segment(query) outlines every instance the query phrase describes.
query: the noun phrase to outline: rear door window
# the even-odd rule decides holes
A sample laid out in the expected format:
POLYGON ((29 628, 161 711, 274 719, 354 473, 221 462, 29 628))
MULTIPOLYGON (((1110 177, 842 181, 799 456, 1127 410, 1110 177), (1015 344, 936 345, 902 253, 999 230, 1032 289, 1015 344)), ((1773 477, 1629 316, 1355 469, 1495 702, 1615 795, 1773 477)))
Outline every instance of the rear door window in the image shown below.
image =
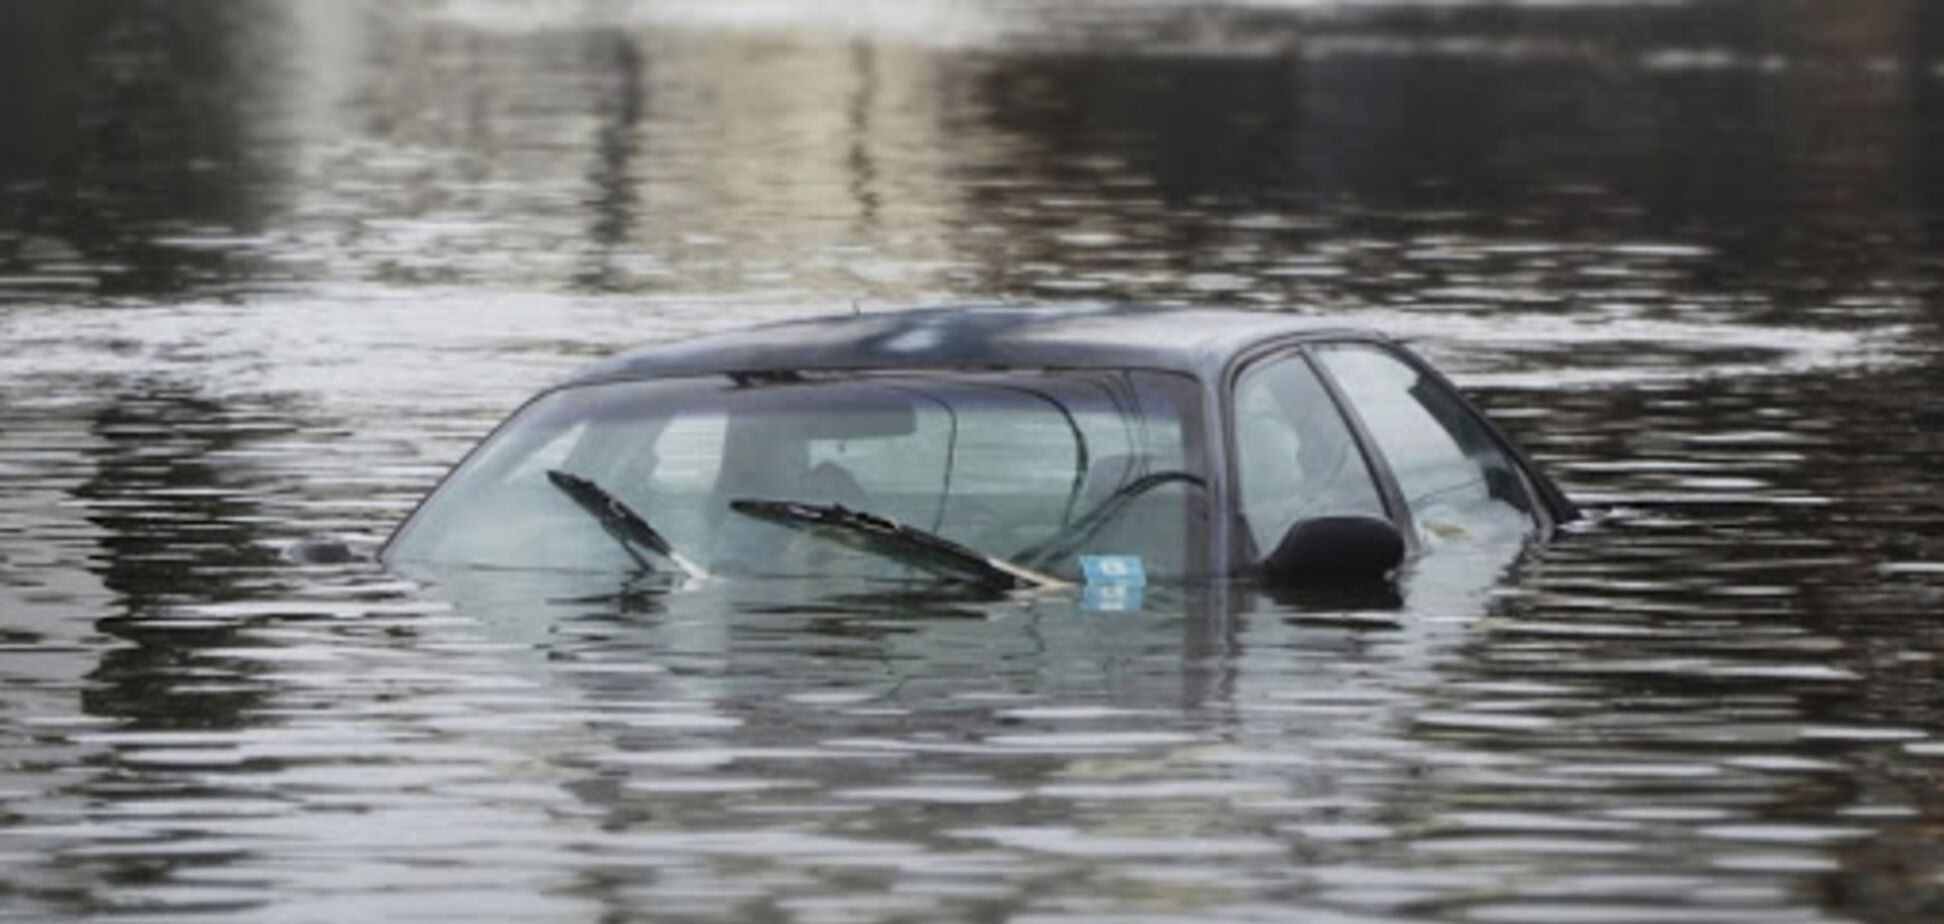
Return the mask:
POLYGON ((1536 528, 1533 500, 1518 469, 1484 425, 1459 396, 1403 360, 1377 347, 1345 344, 1316 348, 1315 353, 1341 388, 1388 463, 1417 525, 1420 540, 1430 547, 1452 541, 1531 534, 1536 528))

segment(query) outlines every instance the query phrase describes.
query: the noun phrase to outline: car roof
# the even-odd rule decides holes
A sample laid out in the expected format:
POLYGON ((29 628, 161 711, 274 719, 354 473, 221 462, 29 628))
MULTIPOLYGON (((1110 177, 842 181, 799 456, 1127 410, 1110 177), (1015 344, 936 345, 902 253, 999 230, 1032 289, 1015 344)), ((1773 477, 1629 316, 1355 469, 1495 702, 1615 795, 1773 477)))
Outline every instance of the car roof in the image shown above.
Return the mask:
POLYGON ((992 368, 1135 368, 1179 371, 1213 379, 1237 353, 1264 342, 1336 335, 1370 338, 1376 335, 1336 320, 1281 311, 1105 305, 1028 306, 962 305, 824 317, 778 323, 640 347, 588 367, 567 384, 731 373, 992 368))

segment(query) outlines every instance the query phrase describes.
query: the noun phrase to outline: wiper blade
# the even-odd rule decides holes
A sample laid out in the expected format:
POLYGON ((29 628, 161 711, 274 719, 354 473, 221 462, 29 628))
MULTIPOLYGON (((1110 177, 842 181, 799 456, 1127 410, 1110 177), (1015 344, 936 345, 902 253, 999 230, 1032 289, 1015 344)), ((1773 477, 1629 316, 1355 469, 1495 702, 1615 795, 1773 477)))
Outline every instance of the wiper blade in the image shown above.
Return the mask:
POLYGON ((625 502, 591 479, 556 469, 551 469, 546 472, 549 481, 600 522, 604 530, 616 539, 643 568, 650 568, 649 563, 633 550, 637 546, 645 548, 669 560, 691 578, 706 578, 710 574, 703 567, 677 552, 662 534, 651 526, 646 519, 625 502))
POLYGON ((825 535, 848 546, 948 577, 974 580, 1004 588, 1070 586, 1057 578, 995 558, 935 534, 878 515, 849 509, 839 504, 820 504, 743 498, 731 500, 729 506, 735 512, 786 527, 825 535))

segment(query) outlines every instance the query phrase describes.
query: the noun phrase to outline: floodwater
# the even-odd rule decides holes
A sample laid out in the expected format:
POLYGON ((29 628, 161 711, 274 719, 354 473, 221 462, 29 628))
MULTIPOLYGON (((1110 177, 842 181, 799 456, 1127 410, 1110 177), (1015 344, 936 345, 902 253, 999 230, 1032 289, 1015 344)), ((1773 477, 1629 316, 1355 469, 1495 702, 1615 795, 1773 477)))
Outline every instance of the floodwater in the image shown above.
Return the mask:
POLYGON ((1944 919, 1944 295, 1944 13, 1925 1, 1634 3, 1073 2, 326 0, 78 1, 0 6, 0 919, 158 921, 1260 921, 1675 922, 1920 921, 1944 919), (766 584, 612 593, 537 575, 424 576, 286 563, 279 550, 303 536, 377 542, 451 461, 532 390, 619 346, 768 319, 934 302, 1102 299, 1341 312, 1412 340, 1450 368, 1597 517, 1507 568, 1431 562, 1391 600, 1270 599, 1223 588, 1153 593, 1138 613, 1093 612, 1065 602, 766 584))

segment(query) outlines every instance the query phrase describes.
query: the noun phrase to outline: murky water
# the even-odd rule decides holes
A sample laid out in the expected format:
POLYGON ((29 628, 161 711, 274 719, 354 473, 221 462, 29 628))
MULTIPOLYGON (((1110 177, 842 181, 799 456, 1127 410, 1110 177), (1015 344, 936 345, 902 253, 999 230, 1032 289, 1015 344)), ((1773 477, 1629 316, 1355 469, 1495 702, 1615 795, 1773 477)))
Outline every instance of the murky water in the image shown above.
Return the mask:
POLYGON ((735 2, 102 2, 0 8, 0 686, 0 918, 153 920, 1318 921, 1888 921, 1944 918, 1944 401, 1936 396, 1944 350, 1944 19, 1930 3, 1338 4, 735 2), (1138 614, 1084 612, 1071 604, 762 584, 604 595, 534 575, 468 579, 286 564, 282 545, 322 533, 375 543, 452 460, 531 390, 618 346, 771 318, 944 300, 1141 299, 1344 312, 1424 346, 1602 516, 1500 575, 1466 562, 1428 564, 1397 600, 1273 600, 1221 589, 1156 595, 1138 614))

